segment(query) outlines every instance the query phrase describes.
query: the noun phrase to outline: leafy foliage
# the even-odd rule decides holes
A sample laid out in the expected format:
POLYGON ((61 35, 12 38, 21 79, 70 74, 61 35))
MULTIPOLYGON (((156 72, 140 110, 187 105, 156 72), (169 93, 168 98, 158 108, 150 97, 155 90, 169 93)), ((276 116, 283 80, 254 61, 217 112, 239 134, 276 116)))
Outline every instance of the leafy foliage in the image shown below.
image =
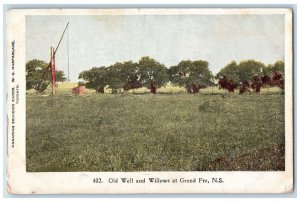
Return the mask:
POLYGON ((269 76, 274 72, 279 72, 284 75, 284 67, 285 65, 283 61, 277 61, 273 64, 270 64, 266 67, 265 67, 263 71, 264 75, 269 75, 269 76))
POLYGON ((214 78, 212 73, 208 68, 208 62, 206 61, 201 60, 195 61, 185 60, 187 61, 183 61, 179 62, 179 64, 175 66, 171 66, 168 71, 169 74, 169 78, 171 82, 180 86, 184 86, 187 90, 188 92, 192 92, 192 86, 195 85, 211 85, 214 83, 213 80, 214 78))
POLYGON ((114 64, 107 67, 103 66, 99 68, 95 67, 89 70, 80 73, 79 78, 87 81, 86 86, 88 88, 97 89, 100 87, 104 87, 107 85, 111 89, 113 94, 120 90, 125 85, 129 82, 141 81, 146 87, 151 88, 151 82, 155 81, 157 86, 160 87, 164 85, 168 82, 167 68, 155 60, 149 57, 142 57, 138 63, 131 61, 117 62, 114 64))
POLYGON ((137 81, 138 80, 140 76, 138 63, 136 63, 130 60, 131 61, 126 61, 122 63, 120 63, 120 66, 119 66, 121 70, 120 72, 121 80, 129 82, 137 81))
POLYGON ((96 91, 99 87, 103 87, 104 88, 107 84, 107 71, 105 67, 103 66, 99 67, 93 67, 92 69, 85 71, 81 72, 79 75, 79 79, 83 79, 84 80, 88 82, 85 84, 87 88, 95 89, 96 91))
POLYGON ((246 81, 250 81, 255 76, 262 76, 276 71, 280 72, 284 72, 284 64, 282 61, 278 61, 274 64, 266 66, 261 62, 253 60, 249 60, 241 61, 238 65, 236 61, 232 61, 219 71, 214 78, 213 73, 208 69, 209 64, 207 61, 201 60, 192 61, 190 60, 184 60, 178 63, 178 65, 172 66, 169 69, 164 65, 149 56, 144 56, 137 63, 132 61, 117 62, 114 64, 107 67, 104 66, 100 67, 94 67, 91 69, 80 73, 79 78, 83 79, 87 81, 86 88, 98 89, 101 88, 103 93, 103 88, 106 86, 112 90, 111 93, 116 93, 125 86, 131 84, 137 84, 138 88, 144 86, 150 89, 152 93, 154 89, 164 86, 169 82, 170 82, 181 87, 185 87, 189 93, 196 93, 200 91, 198 90, 215 84, 214 79, 219 79, 226 75, 226 79, 237 86, 246 81))
MULTIPOLYGON (((41 60, 34 59, 29 61, 26 64, 26 88, 27 90, 31 89, 35 89, 37 91, 41 93, 45 91, 50 83, 51 83, 51 73, 49 69, 49 64, 41 60)), ((60 71, 56 71, 56 81, 62 81, 60 82, 66 81, 66 78, 63 71, 59 70, 60 71)))
POLYGON ((237 64, 236 61, 232 61, 232 62, 228 64, 217 73, 216 78, 218 78, 222 76, 226 76, 228 79, 232 80, 237 83, 241 83, 245 81, 250 80, 256 75, 258 76, 262 76, 263 75, 263 71, 266 67, 263 63, 258 61, 252 60, 244 60, 237 64))
POLYGON ((239 65, 239 76, 240 82, 246 81, 251 79, 252 78, 256 75, 261 76, 263 75, 263 70, 265 67, 265 65, 261 62, 260 62, 253 60, 244 60, 246 61, 241 61, 239 65))
POLYGON ((163 86, 168 82, 168 78, 167 69, 165 66, 154 59, 149 57, 142 57, 139 61, 138 65, 139 69, 140 80, 142 80, 145 84, 147 88, 151 88, 151 82, 155 82, 158 88, 159 87, 163 86))
POLYGON ((276 61, 274 64, 272 71, 273 72, 279 72, 283 74, 284 74, 284 69, 285 65, 283 61, 276 61))
POLYGON ((239 74, 239 67, 236 61, 232 61, 232 62, 228 64, 217 73, 215 78, 219 79, 220 77, 225 76, 229 79, 235 82, 239 82, 240 81, 239 74))
POLYGON ((60 82, 64 82, 67 81, 67 77, 66 79, 64 72, 61 70, 57 70, 56 73, 56 81, 60 82))
POLYGON ((109 88, 113 89, 112 90, 112 94, 117 93, 117 89, 121 89, 125 82, 125 80, 124 82, 126 76, 125 76, 122 66, 123 68, 123 64, 118 62, 113 65, 109 66, 107 69, 107 77, 109 88))

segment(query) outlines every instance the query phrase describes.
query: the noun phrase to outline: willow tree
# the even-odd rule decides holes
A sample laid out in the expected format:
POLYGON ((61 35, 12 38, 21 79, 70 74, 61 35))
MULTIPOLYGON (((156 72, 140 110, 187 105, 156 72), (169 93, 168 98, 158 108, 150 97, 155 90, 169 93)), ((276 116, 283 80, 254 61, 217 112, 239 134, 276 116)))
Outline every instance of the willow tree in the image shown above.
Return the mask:
POLYGON ((156 88, 158 88, 164 86, 169 80, 166 66, 160 63, 154 59, 147 56, 143 57, 139 60, 138 65, 139 71, 138 69, 140 79, 144 84, 144 86, 151 90, 152 93, 156 93, 156 88))
POLYGON ((89 70, 84 71, 79 74, 79 79, 83 79, 86 83, 85 84, 87 88, 95 89, 97 93, 104 93, 104 88, 108 83, 107 75, 108 73, 107 68, 104 66, 100 66, 102 67, 94 67, 89 70))
POLYGON ((201 60, 194 61, 188 60, 187 60, 179 62, 177 66, 172 66, 168 69, 169 77, 170 81, 174 84, 184 87, 185 87, 188 93, 195 93, 199 92, 199 89, 204 88, 206 87, 214 84, 213 79, 214 81, 214 77, 211 71, 209 70, 208 65, 209 65, 207 61, 201 60))

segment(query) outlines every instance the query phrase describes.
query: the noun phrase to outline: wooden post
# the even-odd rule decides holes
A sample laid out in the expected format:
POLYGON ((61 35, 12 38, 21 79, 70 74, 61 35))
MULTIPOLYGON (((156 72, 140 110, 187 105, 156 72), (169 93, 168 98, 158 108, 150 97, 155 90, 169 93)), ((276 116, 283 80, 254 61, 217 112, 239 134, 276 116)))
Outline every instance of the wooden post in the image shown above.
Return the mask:
POLYGON ((51 70, 52 84, 52 95, 55 95, 56 91, 55 87, 56 79, 55 64, 54 48, 52 46, 50 50, 51 52, 50 66, 51 70))

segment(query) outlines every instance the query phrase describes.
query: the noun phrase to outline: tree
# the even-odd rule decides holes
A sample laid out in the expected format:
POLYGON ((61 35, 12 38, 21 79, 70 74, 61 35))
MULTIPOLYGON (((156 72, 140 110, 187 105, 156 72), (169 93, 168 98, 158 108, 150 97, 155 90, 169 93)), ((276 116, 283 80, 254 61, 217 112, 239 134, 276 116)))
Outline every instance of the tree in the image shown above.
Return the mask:
POLYGON ((56 70, 56 81, 61 82, 65 82, 67 79, 63 71, 62 70, 58 70, 57 72, 56 70))
POLYGON ((279 72, 283 74, 284 74, 285 63, 282 61, 276 61, 274 64, 274 66, 272 70, 274 70, 271 72, 279 72))
POLYGON ((265 65, 261 62, 260 62, 253 60, 244 60, 246 61, 241 61, 239 64, 239 81, 241 82, 250 80, 255 76, 263 76, 263 70, 265 67, 265 65))
POLYGON ((269 75, 269 77, 272 73, 277 72, 281 72, 279 73, 284 74, 284 67, 285 65, 283 61, 277 61, 273 64, 270 64, 265 68, 263 72, 264 72, 264 75, 269 75))
POLYGON ((237 63, 235 62, 237 61, 232 61, 232 62, 228 64, 217 73, 215 78, 218 79, 219 79, 224 76, 228 77, 226 78, 230 80, 231 80, 236 83, 240 82, 239 73, 239 67, 237 63))
POLYGON ((268 64, 263 70, 263 74, 266 75, 271 75, 273 70, 274 65, 272 64, 268 64))
POLYGON ((167 69, 165 66, 154 59, 147 56, 146 57, 142 57, 139 61, 138 66, 139 70, 138 71, 138 75, 140 76, 140 80, 144 83, 147 88, 151 89, 151 93, 156 93, 156 88, 163 86, 168 82, 168 78, 167 69))
POLYGON ((95 89, 97 93, 104 93, 104 88, 107 84, 108 82, 107 78, 108 72, 106 67, 104 66, 100 66, 102 67, 93 67, 92 69, 85 71, 81 72, 79 75, 79 79, 82 79, 86 81, 87 83, 85 84, 87 88, 95 89))
POLYGON ((139 68, 138 63, 134 63, 134 62, 130 60, 131 61, 125 61, 122 63, 118 63, 118 67, 120 68, 120 79, 124 81, 125 82, 133 82, 138 80, 140 76, 139 75, 139 68))
POLYGON ((26 64, 26 88, 27 90, 32 89, 34 89, 39 92, 43 92, 48 86, 50 83, 48 80, 47 75, 44 76, 46 78, 42 78, 44 73, 45 75, 48 67, 48 64, 45 62, 41 60, 34 59, 29 61, 26 64))
POLYGON ((241 61, 238 65, 235 60, 228 64, 218 72, 216 76, 217 78, 225 76, 230 80, 231 80, 236 83, 242 83, 242 82, 251 80, 254 76, 261 76, 263 75, 263 71, 266 70, 266 66, 262 63, 254 60, 244 60, 246 61, 241 61))
POLYGON ((135 63, 130 60, 131 61, 126 61, 122 63, 121 68, 120 75, 121 73, 121 80, 124 81, 123 89, 126 91, 133 89, 141 88, 143 85, 142 81, 140 81, 140 75, 138 63, 135 63))
POLYGON ((186 61, 182 61, 176 66, 171 66, 168 71, 169 75, 169 78, 171 82, 180 86, 184 86, 187 90, 188 93, 195 93, 199 92, 199 89, 204 88, 213 84, 213 80, 214 78, 212 73, 209 69, 208 66, 208 62, 203 60, 193 61, 188 60, 186 61))
POLYGON ((95 89, 98 93, 104 93, 104 87, 108 85, 108 89, 109 87, 111 89, 113 94, 123 87, 126 83, 131 82, 137 81, 139 77, 138 72, 138 64, 131 61, 126 61, 124 62, 117 62, 114 64, 107 67, 103 66, 99 67, 94 67, 91 69, 80 73, 79 78, 84 80, 87 82, 86 85, 87 88, 95 89))
POLYGON ((211 85, 214 83, 213 80, 214 78, 212 72, 209 70, 207 61, 199 60, 193 62, 191 67, 190 68, 190 73, 189 77, 191 82, 194 84, 211 85))
POLYGON ((127 74, 125 69, 123 68, 123 64, 119 62, 118 62, 114 64, 109 66, 107 69, 107 79, 108 87, 111 88, 113 94, 117 93, 118 89, 121 89, 126 82, 128 78, 127 79, 127 74))
MULTIPOLYGON (((51 73, 49 68, 49 64, 41 60, 35 59, 31 60, 26 63, 26 89, 35 89, 37 92, 41 93, 45 91, 50 83, 51 83, 51 73)), ((63 71, 59 70, 60 71, 56 71, 56 80, 59 81, 65 81, 66 79, 63 71)))

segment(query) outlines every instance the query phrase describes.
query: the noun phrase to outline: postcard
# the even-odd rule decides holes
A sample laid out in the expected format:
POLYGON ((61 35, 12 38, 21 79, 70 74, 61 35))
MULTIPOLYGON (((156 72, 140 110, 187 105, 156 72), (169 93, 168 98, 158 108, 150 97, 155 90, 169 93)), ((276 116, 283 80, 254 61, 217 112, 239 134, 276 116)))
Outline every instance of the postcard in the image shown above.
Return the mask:
POLYGON ((293 10, 288 8, 227 8, 221 9, 189 8, 123 9, 12 9, 7 12, 7 32, 6 36, 7 60, 6 73, 7 93, 7 191, 12 194, 121 194, 172 193, 283 193, 293 192, 293 105, 293 10))

